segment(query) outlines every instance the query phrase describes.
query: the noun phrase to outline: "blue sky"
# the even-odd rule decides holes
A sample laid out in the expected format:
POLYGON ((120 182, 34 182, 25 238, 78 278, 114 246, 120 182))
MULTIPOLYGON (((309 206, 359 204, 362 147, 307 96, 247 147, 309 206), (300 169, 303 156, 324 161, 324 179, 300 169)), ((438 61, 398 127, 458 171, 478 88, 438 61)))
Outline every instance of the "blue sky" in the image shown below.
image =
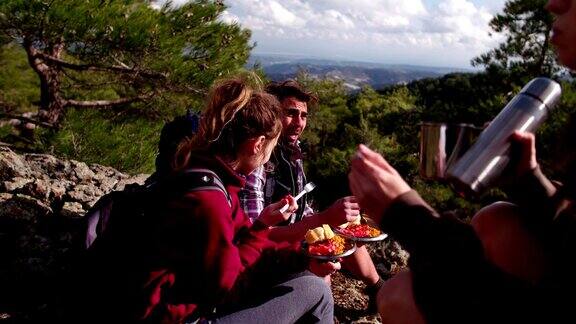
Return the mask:
MULTIPOLYGON (((489 35, 488 21, 502 9, 506 0, 298 0, 226 0, 228 8, 222 17, 225 21, 236 22, 252 30, 252 41, 256 43, 255 53, 270 53, 343 60, 376 62, 392 64, 406 64, 469 68, 472 58, 494 47, 502 40, 501 35, 489 35)), ((187 0, 172 0, 175 5, 187 0)))

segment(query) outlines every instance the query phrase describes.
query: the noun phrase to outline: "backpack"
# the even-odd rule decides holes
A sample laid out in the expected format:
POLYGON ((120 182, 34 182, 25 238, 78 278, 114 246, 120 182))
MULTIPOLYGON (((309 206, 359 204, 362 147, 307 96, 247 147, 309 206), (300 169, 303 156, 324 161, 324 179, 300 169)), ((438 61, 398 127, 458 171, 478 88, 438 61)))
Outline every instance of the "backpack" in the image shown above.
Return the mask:
POLYGON ((190 192, 205 190, 219 191, 224 195, 229 206, 231 206, 231 198, 217 174, 208 169, 192 168, 174 175, 160 178, 146 185, 132 185, 121 191, 114 191, 104 196, 89 210, 84 218, 85 243, 72 267, 68 280, 64 287, 65 291, 62 306, 63 321, 67 323, 99 323, 110 322, 111 317, 122 323, 130 322, 143 314, 130 312, 142 310, 139 306, 148 305, 149 301, 143 300, 132 292, 140 290, 141 277, 135 277, 135 270, 147 265, 138 263, 149 250, 145 246, 154 239, 150 235, 156 225, 155 218, 161 217, 162 210, 170 200, 190 192), (113 314, 122 314, 129 317, 117 317, 113 314), (100 310, 94 314, 95 306, 100 310))
POLYGON ((138 222, 142 220, 146 212, 151 210, 150 204, 170 196, 203 190, 216 190, 222 192, 225 196, 229 206, 231 206, 231 198, 220 178, 212 170, 197 168, 191 168, 172 176, 143 185, 128 185, 123 191, 114 191, 102 196, 84 216, 86 229, 84 242, 86 250, 90 248, 96 241, 107 233, 111 224, 116 228, 115 232, 121 236, 123 231, 128 231, 138 228, 138 222))

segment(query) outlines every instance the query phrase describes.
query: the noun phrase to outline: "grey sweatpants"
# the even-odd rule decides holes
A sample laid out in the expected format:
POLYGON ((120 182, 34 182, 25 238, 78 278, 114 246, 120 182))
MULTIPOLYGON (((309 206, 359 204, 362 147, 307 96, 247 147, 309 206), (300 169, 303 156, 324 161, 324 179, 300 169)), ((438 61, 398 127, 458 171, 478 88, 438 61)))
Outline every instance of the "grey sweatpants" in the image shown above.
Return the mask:
POLYGON ((333 323, 333 312, 334 304, 330 288, 323 279, 307 271, 292 276, 284 282, 272 287, 264 294, 246 302, 241 305, 235 305, 219 312, 207 321, 209 323, 219 324, 266 323, 282 324, 295 323, 333 323))

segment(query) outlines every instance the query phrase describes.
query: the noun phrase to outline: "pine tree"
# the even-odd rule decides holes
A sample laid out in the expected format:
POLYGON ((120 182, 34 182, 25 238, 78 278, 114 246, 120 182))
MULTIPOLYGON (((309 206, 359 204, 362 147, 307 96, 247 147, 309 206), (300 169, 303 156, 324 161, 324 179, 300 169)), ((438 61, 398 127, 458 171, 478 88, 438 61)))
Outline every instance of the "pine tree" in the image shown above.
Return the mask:
POLYGON ((135 102, 146 102, 167 94, 202 94, 215 79, 240 68, 246 61, 251 47, 248 43, 250 32, 237 25, 223 22, 218 18, 225 8, 220 1, 197 0, 175 8, 169 3, 160 8, 155 7, 154 1, 134 0, 2 0, 0 4, 0 39, 5 42, 7 38, 19 44, 25 50, 29 64, 40 79, 39 117, 41 122, 58 127, 68 107, 92 108, 107 107, 126 107, 135 102), (81 88, 84 92, 68 90, 81 88), (81 97, 78 93, 89 94, 81 97))
POLYGON ((559 70, 555 63, 553 50, 549 38, 552 26, 553 18, 551 14, 544 9, 547 0, 508 0, 505 5, 503 12, 495 16, 490 23, 490 27, 494 32, 503 33, 506 38, 498 47, 473 59, 471 65, 478 66, 497 67, 508 70, 517 75, 530 77, 543 76, 550 76, 559 70))

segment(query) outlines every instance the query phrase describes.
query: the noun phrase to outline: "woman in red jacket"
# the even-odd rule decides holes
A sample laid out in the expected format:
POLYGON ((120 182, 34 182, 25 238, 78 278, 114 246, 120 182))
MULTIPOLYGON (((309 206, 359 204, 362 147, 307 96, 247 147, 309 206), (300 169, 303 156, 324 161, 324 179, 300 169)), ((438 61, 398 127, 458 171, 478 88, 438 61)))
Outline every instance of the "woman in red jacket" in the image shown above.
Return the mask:
POLYGON ((185 319, 207 318, 212 322, 233 323, 278 321, 286 324, 302 320, 314 322, 333 322, 333 303, 329 289, 322 279, 304 270, 307 262, 292 248, 282 253, 267 239, 268 227, 286 219, 297 207, 291 196, 265 209, 261 221, 252 224, 240 206, 237 194, 244 184, 245 177, 268 160, 281 131, 279 102, 272 96, 253 89, 242 80, 232 79, 216 85, 210 94, 198 134, 181 145, 176 156, 174 169, 203 168, 213 171, 221 180, 230 196, 231 204, 221 191, 195 191, 171 200, 159 225, 160 255, 169 257, 174 265, 151 275, 148 287, 153 292, 150 296, 157 297, 158 303, 150 303, 144 316, 175 322, 185 319), (273 250, 274 262, 282 264, 281 255, 285 254, 283 266, 274 266, 261 259, 264 249, 273 250), (290 202, 291 208, 283 214, 278 209, 290 202))
POLYGON ((203 321, 214 323, 285 323, 304 322, 333 323, 333 302, 330 289, 323 279, 307 271, 307 260, 294 246, 280 247, 268 240, 269 227, 285 219, 298 208, 292 196, 266 207, 261 218, 253 224, 244 213, 237 196, 245 181, 245 176, 268 160, 281 131, 280 106, 274 96, 252 89, 243 79, 230 79, 215 85, 210 93, 197 135, 181 143, 175 157, 173 179, 177 184, 182 171, 193 168, 212 172, 210 176, 205 176, 207 182, 222 181, 227 193, 219 190, 194 190, 180 194, 168 193, 170 189, 158 190, 158 195, 166 196, 144 213, 152 216, 143 218, 140 233, 135 238, 124 239, 132 249, 127 249, 118 244, 115 253, 120 255, 111 266, 98 264, 105 274, 98 274, 100 285, 115 288, 104 298, 99 298, 91 306, 99 321, 137 321, 171 323, 203 321), (286 204, 291 205, 285 213, 278 211, 286 204))
MULTIPOLYGON (((196 313, 194 308, 212 309, 216 306, 217 313, 211 317, 211 321, 236 323, 247 322, 251 323, 276 321, 290 323, 304 319, 315 322, 333 322, 333 304, 328 286, 317 276, 304 272, 272 287, 261 287, 266 281, 261 277, 266 276, 276 284, 288 270, 303 272, 307 261, 293 251, 286 252, 285 264, 281 274, 267 263, 264 270, 252 265, 260 261, 263 249, 275 247, 267 238, 269 226, 285 220, 298 207, 291 196, 264 209, 261 220, 252 224, 239 204, 238 193, 245 183, 245 177, 268 160, 281 131, 280 115, 281 111, 279 104, 273 96, 252 89, 241 80, 233 79, 216 85, 210 95, 197 135, 181 145, 176 156, 175 169, 204 168, 213 171, 223 182, 231 198, 231 207, 221 191, 196 191, 174 200, 169 205, 164 221, 166 240, 174 242, 166 253, 177 254, 180 269, 174 268, 169 277, 176 278, 171 289, 179 291, 188 302, 164 305, 167 315, 180 319, 196 313), (288 212, 280 213, 279 209, 290 201, 291 207, 288 212), (184 284, 176 289, 179 280, 183 280, 184 284)), ((275 262, 283 262, 278 259, 282 252, 273 251, 275 262)))

